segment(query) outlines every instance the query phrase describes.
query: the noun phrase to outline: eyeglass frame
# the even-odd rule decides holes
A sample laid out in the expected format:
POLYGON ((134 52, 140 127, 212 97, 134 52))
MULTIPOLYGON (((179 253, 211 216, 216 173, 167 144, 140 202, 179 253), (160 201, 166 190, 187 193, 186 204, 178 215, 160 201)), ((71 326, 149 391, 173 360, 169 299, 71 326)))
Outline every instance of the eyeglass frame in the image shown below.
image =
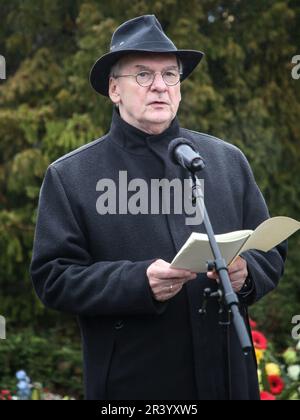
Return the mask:
POLYGON ((149 70, 142 70, 139 72, 135 74, 117 75, 112 75, 113 78, 128 77, 135 77, 136 79, 137 84, 142 87, 148 87, 152 85, 155 79, 156 75, 156 74, 160 74, 166 86, 176 86, 181 80, 181 76, 184 73, 177 69, 174 71, 178 72, 179 77, 178 81, 174 84, 170 84, 166 83, 163 76, 166 72, 170 71, 170 69, 167 69, 163 71, 156 71, 156 72, 149 70), (148 85, 141 85, 137 80, 138 75, 145 72, 152 74, 153 77, 151 81, 148 85))

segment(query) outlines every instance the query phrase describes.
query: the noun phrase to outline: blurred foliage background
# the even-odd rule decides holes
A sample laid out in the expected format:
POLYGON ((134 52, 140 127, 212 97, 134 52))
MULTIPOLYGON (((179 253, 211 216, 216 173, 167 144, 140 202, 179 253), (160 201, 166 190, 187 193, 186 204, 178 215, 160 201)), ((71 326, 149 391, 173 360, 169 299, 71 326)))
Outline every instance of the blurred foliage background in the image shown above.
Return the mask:
MULTIPOLYGON (((98 57, 107 52, 113 30, 125 20, 144 14, 155 14, 168 34, 179 48, 200 49, 206 53, 206 58, 190 78, 182 84, 183 99, 179 115, 182 126, 223 138, 241 148, 248 158, 265 197, 272 215, 284 215, 300 219, 300 81, 292 79, 292 57, 300 52, 300 4, 298 0, 223 0, 166 0, 162 1, 120 0, 105 1, 99 0, 0 0, 0 53, 7 59, 7 79, 0 82, 0 312, 7 320, 7 341, 0 341, 0 388, 13 386, 15 370, 25 369, 32 378, 71 395, 82 396, 82 379, 79 330, 74 319, 45 309, 36 298, 31 285, 28 269, 30 263, 39 190, 48 164, 60 156, 104 134, 109 128, 112 108, 109 100, 96 95, 89 86, 88 77, 90 67, 98 57)), ((279 288, 252 309, 252 314, 261 324, 280 350, 289 343, 292 316, 300 312, 300 265, 299 252, 300 238, 298 234, 291 239, 286 272, 279 288)))

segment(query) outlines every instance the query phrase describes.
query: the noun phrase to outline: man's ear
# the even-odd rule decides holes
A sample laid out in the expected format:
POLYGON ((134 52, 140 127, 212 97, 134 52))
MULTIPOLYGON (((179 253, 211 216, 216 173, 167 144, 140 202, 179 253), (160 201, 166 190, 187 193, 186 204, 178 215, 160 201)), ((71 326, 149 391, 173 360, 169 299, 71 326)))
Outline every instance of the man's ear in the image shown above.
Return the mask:
POLYGON ((110 77, 109 82, 109 96, 112 102, 117 105, 120 101, 120 96, 118 83, 116 79, 112 77, 110 77))

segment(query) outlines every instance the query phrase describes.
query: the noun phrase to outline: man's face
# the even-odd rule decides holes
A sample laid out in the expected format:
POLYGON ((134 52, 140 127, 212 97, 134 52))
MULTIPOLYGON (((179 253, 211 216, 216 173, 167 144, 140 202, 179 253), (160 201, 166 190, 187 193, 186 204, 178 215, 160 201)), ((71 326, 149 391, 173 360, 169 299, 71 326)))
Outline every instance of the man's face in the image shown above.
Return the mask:
POLYGON ((129 75, 136 74, 144 70, 149 71, 156 72, 153 82, 150 86, 145 87, 138 84, 135 77, 130 77, 110 78, 110 83, 109 94, 112 101, 119 106, 120 115, 128 123, 142 130, 151 134, 158 134, 164 131, 170 124, 176 115, 181 98, 180 87, 180 82, 173 86, 166 85, 160 72, 174 69, 179 70, 177 60, 174 55, 164 54, 158 54, 140 55, 136 54, 124 58, 120 63, 118 75, 129 75))

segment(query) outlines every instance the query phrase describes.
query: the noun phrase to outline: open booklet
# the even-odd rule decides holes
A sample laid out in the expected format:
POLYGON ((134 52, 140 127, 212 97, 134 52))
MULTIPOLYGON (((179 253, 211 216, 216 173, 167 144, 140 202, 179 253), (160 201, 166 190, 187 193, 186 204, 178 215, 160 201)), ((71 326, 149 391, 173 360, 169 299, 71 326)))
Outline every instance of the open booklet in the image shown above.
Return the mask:
MULTIPOLYGON (((218 244, 223 257, 229 265, 242 253, 248 250, 255 249, 261 251, 267 252, 285 240, 290 236, 300 229, 300 222, 288 217, 279 216, 268 219, 261 224, 254 230, 248 230, 236 231, 224 234, 215 235, 218 244)), ((199 273, 207 271, 207 261, 214 260, 207 234, 197 233, 193 232, 173 260, 171 264, 171 268, 176 268, 187 269, 199 273)))

